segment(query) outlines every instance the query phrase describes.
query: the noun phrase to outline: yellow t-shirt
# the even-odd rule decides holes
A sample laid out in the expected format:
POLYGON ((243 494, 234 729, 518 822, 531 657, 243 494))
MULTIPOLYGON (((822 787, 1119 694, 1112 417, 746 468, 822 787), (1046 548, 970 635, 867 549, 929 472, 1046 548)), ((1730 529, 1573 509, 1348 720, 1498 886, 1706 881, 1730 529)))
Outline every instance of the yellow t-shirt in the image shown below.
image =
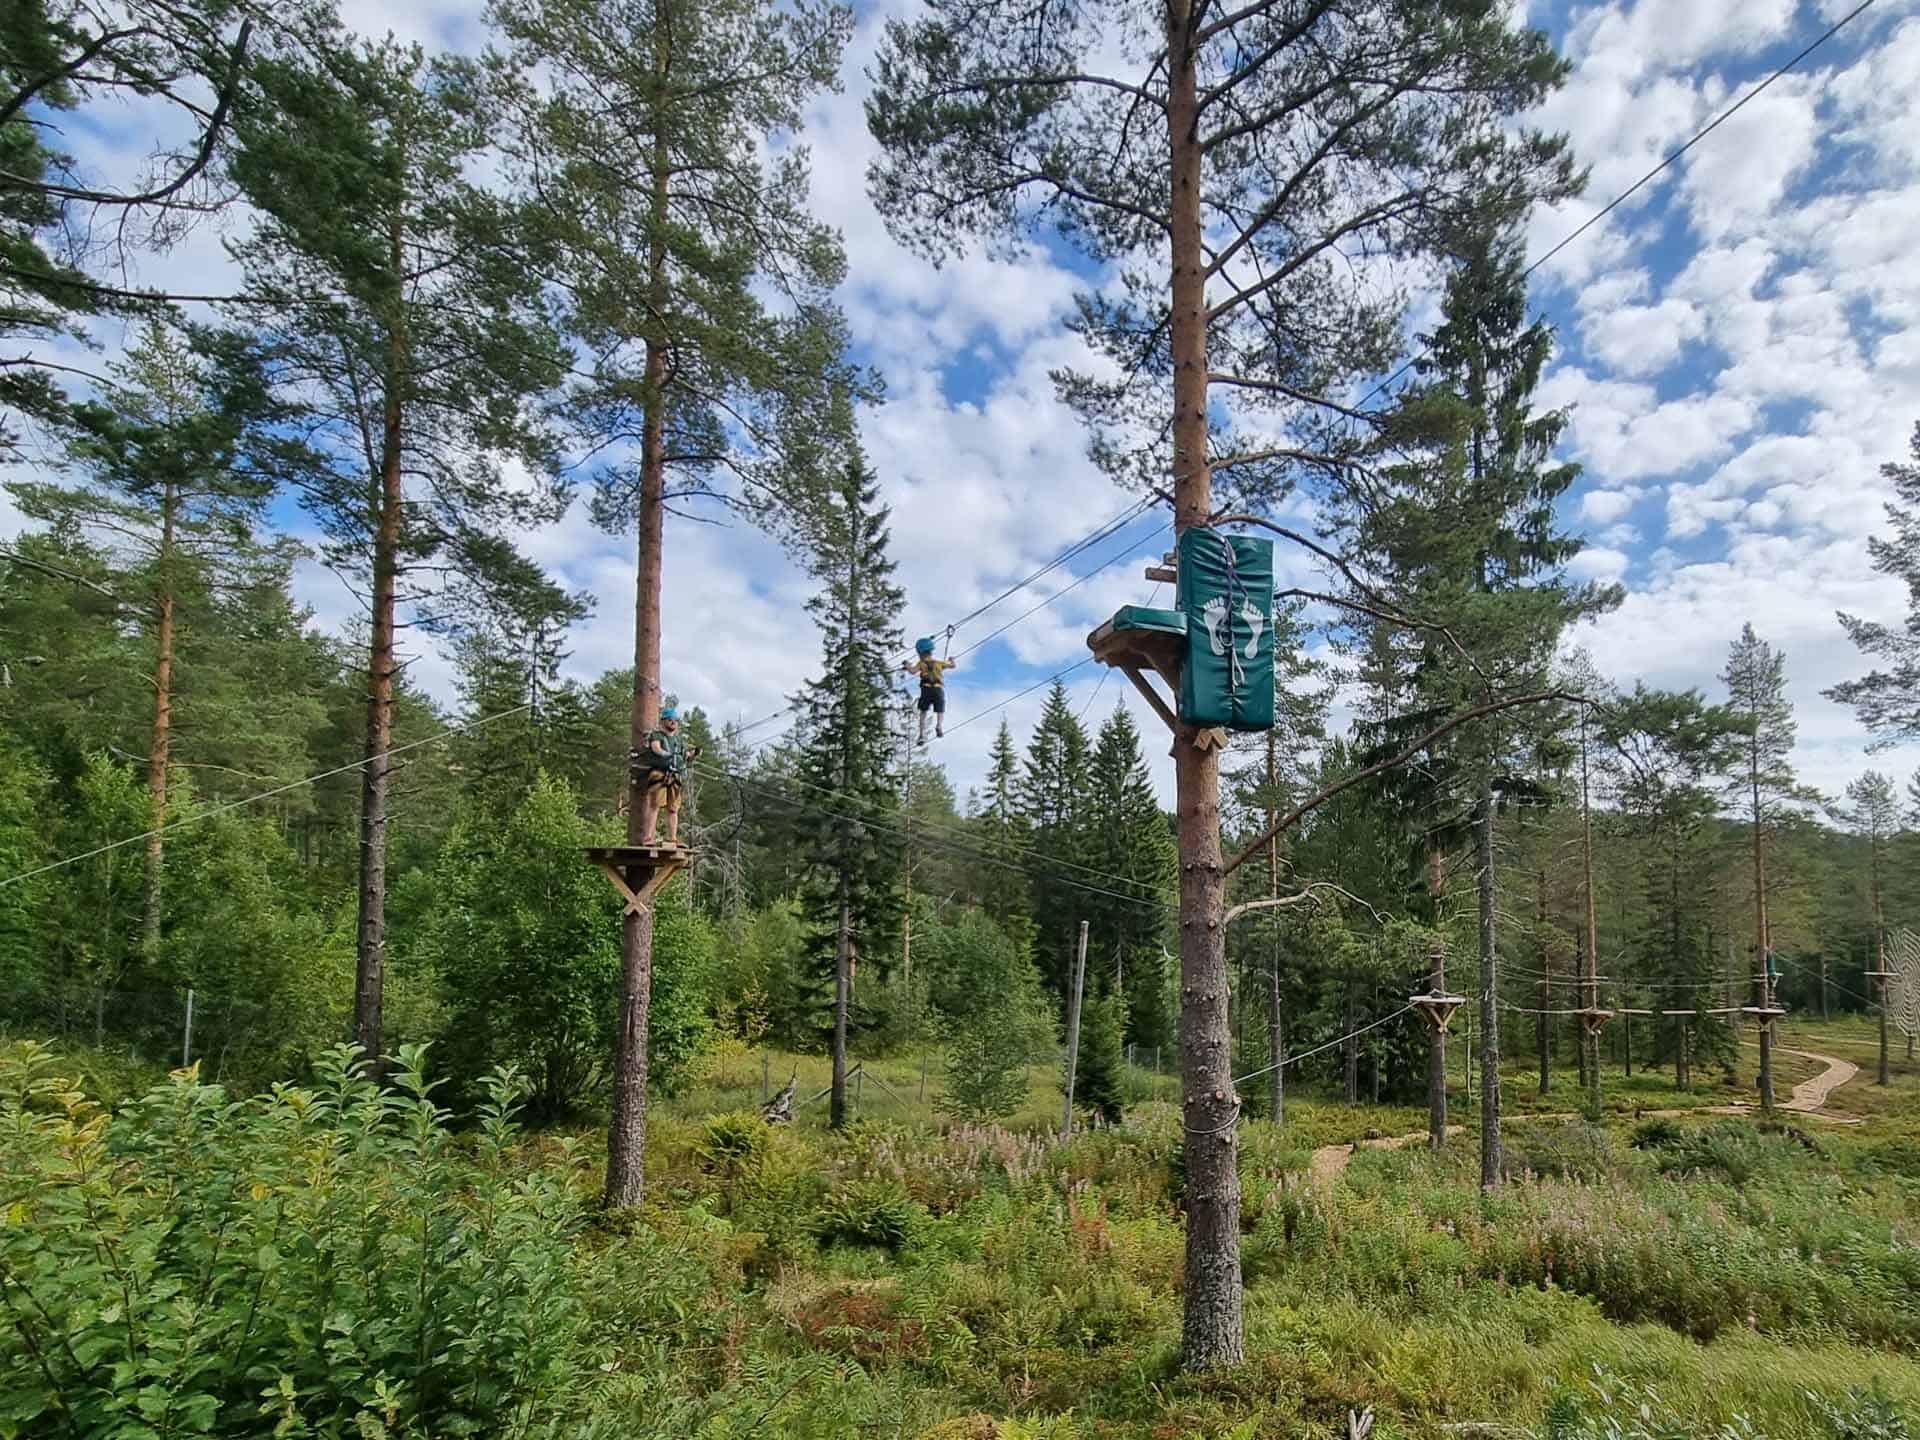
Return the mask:
POLYGON ((916 669, 919 681, 923 686, 942 687, 944 671, 955 667, 956 662, 938 659, 930 656, 918 658, 916 669))

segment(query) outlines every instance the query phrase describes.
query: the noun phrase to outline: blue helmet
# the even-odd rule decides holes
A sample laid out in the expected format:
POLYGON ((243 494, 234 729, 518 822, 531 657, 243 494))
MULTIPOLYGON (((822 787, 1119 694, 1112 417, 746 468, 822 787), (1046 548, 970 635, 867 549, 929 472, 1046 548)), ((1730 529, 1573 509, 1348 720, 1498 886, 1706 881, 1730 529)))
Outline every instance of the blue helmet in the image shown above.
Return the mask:
POLYGON ((930 655, 935 647, 935 641, 930 637, 923 637, 916 642, 916 651, 923 655, 930 655))
POLYGON ((660 717, 661 721, 672 720, 677 720, 678 716, 676 707, 672 705, 666 705, 661 708, 660 713, 660 717))

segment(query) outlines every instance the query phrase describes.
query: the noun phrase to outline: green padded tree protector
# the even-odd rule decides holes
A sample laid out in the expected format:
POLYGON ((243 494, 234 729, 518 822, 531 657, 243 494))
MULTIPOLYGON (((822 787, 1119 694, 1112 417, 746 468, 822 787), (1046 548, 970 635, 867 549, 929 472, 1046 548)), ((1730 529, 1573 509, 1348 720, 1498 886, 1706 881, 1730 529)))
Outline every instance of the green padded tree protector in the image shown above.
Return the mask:
POLYGON ((1187 640, 1178 704, 1180 720, 1201 727, 1223 726, 1239 732, 1272 729, 1275 719, 1273 632, 1273 562, 1271 542, 1195 526, 1183 531, 1178 542, 1177 606, 1187 618, 1187 640))

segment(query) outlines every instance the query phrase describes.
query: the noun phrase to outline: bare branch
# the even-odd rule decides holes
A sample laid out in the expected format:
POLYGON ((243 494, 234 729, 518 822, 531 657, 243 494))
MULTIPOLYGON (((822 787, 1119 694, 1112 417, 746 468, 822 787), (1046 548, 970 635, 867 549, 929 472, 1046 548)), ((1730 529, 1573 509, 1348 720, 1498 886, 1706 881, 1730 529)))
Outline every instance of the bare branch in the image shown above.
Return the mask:
POLYGON ((1230 874, 1248 860, 1263 852, 1270 841, 1299 822, 1302 818, 1354 785, 1407 762, 1435 741, 1472 721, 1524 705, 1556 702, 1590 703, 1587 697, 1565 690, 1552 690, 1510 697, 1478 706, 1457 715, 1421 735, 1396 754, 1352 773, 1324 787, 1281 818, 1223 867, 1222 875, 1230 874))

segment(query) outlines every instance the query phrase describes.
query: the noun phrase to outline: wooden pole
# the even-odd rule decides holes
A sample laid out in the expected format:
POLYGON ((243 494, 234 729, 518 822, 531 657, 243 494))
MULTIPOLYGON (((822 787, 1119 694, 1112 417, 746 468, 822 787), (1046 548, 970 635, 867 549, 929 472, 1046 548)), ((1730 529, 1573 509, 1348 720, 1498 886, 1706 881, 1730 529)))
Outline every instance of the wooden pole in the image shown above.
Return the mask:
POLYGON ((1082 920, 1079 926, 1077 954, 1069 1007, 1065 1091, 1063 1109, 1062 1136, 1072 1134, 1073 1103, 1082 1007, 1089 922, 1082 920))
POLYGON ((182 1069, 191 1063, 191 1048, 194 1008, 194 991, 190 986, 186 993, 182 1059, 182 1069))

